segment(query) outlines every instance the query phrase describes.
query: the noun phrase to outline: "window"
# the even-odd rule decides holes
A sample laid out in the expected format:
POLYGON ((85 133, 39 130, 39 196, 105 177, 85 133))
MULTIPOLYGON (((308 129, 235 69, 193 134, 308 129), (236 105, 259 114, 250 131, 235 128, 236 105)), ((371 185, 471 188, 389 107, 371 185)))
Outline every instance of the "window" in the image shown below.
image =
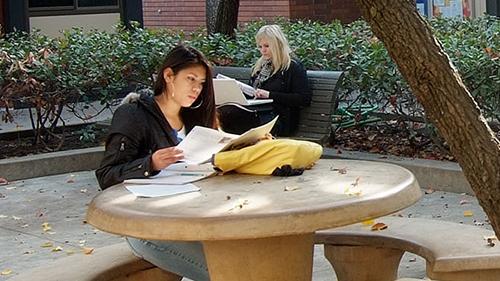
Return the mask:
POLYGON ((119 12, 119 0, 29 0, 28 3, 29 7, 30 15, 58 15, 71 14, 94 13, 119 12))

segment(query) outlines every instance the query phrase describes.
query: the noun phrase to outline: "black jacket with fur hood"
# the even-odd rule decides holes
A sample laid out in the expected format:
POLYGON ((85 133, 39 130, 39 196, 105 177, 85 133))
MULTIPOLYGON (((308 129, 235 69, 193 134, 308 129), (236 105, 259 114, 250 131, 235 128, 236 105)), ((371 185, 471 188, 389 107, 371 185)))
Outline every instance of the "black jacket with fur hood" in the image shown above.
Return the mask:
POLYGON ((151 156, 156 150, 177 145, 178 141, 175 130, 172 129, 163 115, 159 107, 151 96, 131 93, 124 100, 121 105, 114 113, 111 125, 106 142, 106 150, 100 166, 96 171, 96 175, 100 186, 103 189, 122 182, 127 179, 136 178, 146 178, 159 172, 152 169, 151 160, 151 156))

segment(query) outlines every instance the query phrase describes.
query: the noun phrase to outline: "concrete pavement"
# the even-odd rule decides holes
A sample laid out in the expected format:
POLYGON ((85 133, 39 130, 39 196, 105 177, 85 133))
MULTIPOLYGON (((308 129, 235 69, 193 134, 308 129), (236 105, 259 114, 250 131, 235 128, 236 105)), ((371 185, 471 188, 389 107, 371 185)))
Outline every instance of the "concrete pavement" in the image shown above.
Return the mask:
MULTIPOLYGON (((85 247, 97 249, 107 245, 122 242, 124 238, 99 231, 84 222, 87 204, 97 193, 97 183, 92 170, 80 172, 15 181, 0 187, 0 281, 8 279, 31 268, 41 266, 56 259, 62 258, 80 251, 85 247)), ((445 220, 491 228, 486 221, 486 217, 475 197, 464 194, 450 193, 439 191, 428 190, 419 203, 398 213, 404 216, 430 218, 440 220, 445 220), (472 211, 473 216, 464 216, 464 211, 472 211)), ((315 281, 332 281, 336 279, 332 269, 322 254, 322 247, 317 246, 315 251, 314 270, 313 277, 315 281)), ((420 278, 425 276, 425 264, 423 260, 412 255, 406 254, 400 268, 400 276, 420 278)))

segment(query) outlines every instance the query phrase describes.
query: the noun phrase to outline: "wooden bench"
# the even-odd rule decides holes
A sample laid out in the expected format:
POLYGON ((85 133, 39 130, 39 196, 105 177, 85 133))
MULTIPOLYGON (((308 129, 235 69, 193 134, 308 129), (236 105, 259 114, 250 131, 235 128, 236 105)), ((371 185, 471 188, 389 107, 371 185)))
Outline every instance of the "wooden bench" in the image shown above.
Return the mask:
POLYGON ((150 263, 134 256, 126 243, 121 243, 96 249, 89 255, 85 255, 81 253, 59 259, 45 266, 39 267, 20 274, 9 279, 11 281, 147 281, 151 280, 166 281, 179 281, 179 277, 164 271, 163 271, 150 263))
MULTIPOLYGON (((312 92, 312 96, 311 105, 301 110, 298 129, 293 138, 315 141, 321 144, 330 143, 333 141, 332 126, 332 117, 337 107, 337 93, 339 82, 343 76, 341 71, 307 71, 307 74, 312 92)), ((222 67, 216 66, 214 69, 215 74, 222 74, 238 80, 245 83, 249 82, 251 74, 251 68, 239 67, 222 67)))
POLYGON ((378 231, 371 231, 370 227, 359 224, 316 232, 316 244, 324 244, 326 258, 330 261, 337 275, 338 281, 388 281, 396 279, 399 262, 405 250, 425 258, 427 275, 431 280, 448 281, 500 281, 500 245, 488 246, 484 237, 494 236, 494 232, 475 226, 465 225, 449 222, 414 218, 384 217, 377 220, 386 224, 389 228, 378 231))

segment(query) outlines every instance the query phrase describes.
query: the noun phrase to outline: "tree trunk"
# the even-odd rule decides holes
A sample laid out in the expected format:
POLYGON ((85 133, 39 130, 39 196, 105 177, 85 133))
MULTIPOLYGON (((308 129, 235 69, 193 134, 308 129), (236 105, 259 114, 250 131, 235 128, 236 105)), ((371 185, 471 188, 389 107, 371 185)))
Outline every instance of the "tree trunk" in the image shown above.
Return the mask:
POLYGON ((211 34, 215 33, 215 25, 217 16, 217 12, 220 0, 206 0, 206 20, 207 34, 211 34))
POLYGON ((225 34, 231 37, 235 37, 235 29, 237 28, 238 16, 239 4, 239 0, 220 0, 218 5, 217 12, 217 16, 215 22, 215 26, 214 33, 220 33, 225 34))
POLYGON ((374 33, 385 45, 389 53, 425 110, 427 117, 433 122, 449 145, 452 153, 456 157, 480 203, 487 215, 497 236, 500 237, 500 143, 484 119, 477 104, 464 85, 458 73, 453 66, 440 44, 434 37, 428 24, 420 17, 415 6, 409 1, 373 0, 357 0, 359 6, 364 17, 370 25, 374 33))

